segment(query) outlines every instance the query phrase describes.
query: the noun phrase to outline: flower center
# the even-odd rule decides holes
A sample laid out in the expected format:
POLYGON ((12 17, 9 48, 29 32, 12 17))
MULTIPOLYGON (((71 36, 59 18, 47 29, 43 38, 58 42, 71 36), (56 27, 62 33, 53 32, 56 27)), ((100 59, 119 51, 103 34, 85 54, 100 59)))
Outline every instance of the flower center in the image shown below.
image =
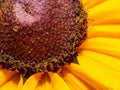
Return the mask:
POLYGON ((73 62, 73 58, 76 57, 78 50, 79 45, 84 41, 86 37, 87 21, 87 15, 85 11, 84 12, 83 7, 79 0, 3 0, 5 1, 0 3, 0 64, 2 64, 2 67, 10 70, 14 70, 19 72, 23 74, 25 77, 29 77, 30 75, 35 73, 38 72, 42 72, 51 71, 56 72, 59 68, 59 67, 70 63, 73 62))

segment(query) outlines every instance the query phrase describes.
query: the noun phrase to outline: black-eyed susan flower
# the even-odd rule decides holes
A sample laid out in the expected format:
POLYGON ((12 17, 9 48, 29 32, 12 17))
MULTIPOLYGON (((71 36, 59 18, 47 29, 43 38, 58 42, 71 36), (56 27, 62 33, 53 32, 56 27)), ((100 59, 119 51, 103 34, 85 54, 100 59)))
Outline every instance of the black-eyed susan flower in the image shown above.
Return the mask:
POLYGON ((85 0, 81 1, 75 0, 29 0, 1 0, 0 3, 0 66, 0 90, 54 90, 116 90, 120 89, 119 83, 120 84, 120 49, 120 30, 120 8, 118 0, 85 0))

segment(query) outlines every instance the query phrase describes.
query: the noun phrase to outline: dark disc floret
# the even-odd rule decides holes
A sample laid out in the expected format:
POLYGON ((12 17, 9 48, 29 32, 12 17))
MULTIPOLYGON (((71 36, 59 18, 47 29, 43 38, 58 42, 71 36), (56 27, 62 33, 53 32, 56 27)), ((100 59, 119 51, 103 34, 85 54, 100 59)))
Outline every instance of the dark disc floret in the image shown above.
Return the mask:
POLYGON ((83 8, 83 7, 79 0, 4 0, 0 1, 0 64, 3 66, 1 67, 10 70, 16 71, 23 74, 26 78, 33 74, 37 72, 45 72, 49 71, 56 72, 59 68, 60 67, 70 63, 74 62, 73 58, 77 57, 78 49, 79 45, 86 39, 87 19, 87 15, 83 8))

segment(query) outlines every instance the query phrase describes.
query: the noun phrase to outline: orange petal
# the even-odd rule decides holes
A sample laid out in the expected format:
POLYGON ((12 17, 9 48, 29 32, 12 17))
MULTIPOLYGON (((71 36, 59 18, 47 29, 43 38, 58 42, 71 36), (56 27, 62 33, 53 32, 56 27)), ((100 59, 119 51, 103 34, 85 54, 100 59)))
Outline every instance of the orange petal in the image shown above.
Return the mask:
POLYGON ((94 14, 90 16, 90 14, 88 18, 92 20, 93 21, 89 21, 89 25, 91 26, 92 24, 92 26, 99 25, 111 24, 115 25, 113 24, 120 24, 120 10, 113 10, 109 11, 103 11, 96 14, 94 12, 94 14))
POLYGON ((0 90, 10 90, 8 89, 13 90, 21 90, 22 86, 23 86, 23 82, 22 77, 21 75, 15 72, 2 69, 0 69, 0 79, 1 77, 0 82, 0 90))
POLYGON ((56 73, 49 73, 52 86, 52 90, 71 90, 68 86, 63 79, 64 78, 62 78, 56 73))
POLYGON ((49 73, 51 72, 43 74, 39 73, 32 76, 26 81, 24 86, 22 90, 62 90, 60 89, 65 90, 71 90, 69 88, 62 78, 55 73, 49 73))
POLYGON ((22 90, 23 84, 23 79, 22 75, 20 75, 20 79, 18 85, 18 89, 16 90, 22 90))
MULTIPOLYGON (((52 90, 52 88, 49 74, 47 73, 43 74, 42 75, 40 78, 38 83, 36 87, 36 90, 52 90)), ((54 90, 54 89, 53 88, 53 90, 54 90)))
POLYGON ((99 26, 93 26, 89 27, 88 34, 88 38, 99 37, 107 37, 116 38, 120 38, 120 25, 103 25, 99 26))
MULTIPOLYGON (((94 56, 94 58, 97 58, 95 59, 90 58, 92 57, 87 57, 87 54, 89 54, 83 51, 79 54, 78 59, 80 63, 79 69, 82 73, 83 72, 93 79, 99 82, 103 85, 109 88, 109 90, 120 90, 120 84, 119 86, 120 82, 120 71, 114 70, 116 69, 111 68, 106 65, 102 64, 97 61, 98 58, 101 58, 101 60, 104 60, 107 58, 104 59, 104 56, 100 57, 96 57, 98 56, 94 54, 90 54, 94 56)), ((103 90, 102 88, 101 90, 103 90)))
MULTIPOLYGON (((120 4, 119 6, 120 0, 104 0, 102 1, 106 1, 102 3, 98 5, 97 5, 89 10, 88 12, 90 15, 94 15, 100 12, 111 11, 115 10, 119 10, 120 8, 120 4)), ((86 2, 91 3, 89 2, 94 1, 94 3, 101 1, 102 0, 95 0, 97 1, 93 0, 89 0, 86 2)), ((102 15, 104 16, 103 13, 102 15)), ((112 13, 113 13, 113 12, 112 11, 112 13)), ((96 17, 97 17, 97 16, 96 15, 96 17)))
POLYGON ((90 9, 89 11, 88 9, 88 19, 93 20, 88 22, 90 23, 88 24, 93 25, 99 25, 103 24, 101 25, 106 24, 119 24, 120 22, 120 4, 119 6, 120 0, 106 0, 106 2, 100 4, 95 7, 90 9))
POLYGON ((36 90, 36 87, 42 74, 38 73, 34 75, 33 75, 29 78, 28 78, 23 87, 22 90, 36 90))
POLYGON ((93 7, 98 5, 106 1, 107 0, 83 0, 83 4, 86 10, 87 9, 93 8, 93 7))
POLYGON ((91 59, 93 60, 91 61, 94 61, 106 66, 112 69, 116 70, 120 72, 120 57, 119 59, 111 56, 100 53, 95 52, 87 50, 84 50, 79 54, 82 55, 91 59))
MULTIPOLYGON (((84 85, 84 83, 73 75, 70 71, 65 68, 65 70, 63 67, 61 72, 59 72, 59 75, 62 76, 60 77, 64 79, 64 80, 71 89, 72 90, 88 90, 89 89, 88 86, 84 85)), ((69 66, 69 68, 70 68, 70 67, 69 66)))
POLYGON ((120 58, 120 39, 112 38, 91 38, 89 39, 88 39, 82 44, 80 48, 84 50, 90 50, 98 52, 105 54, 110 55, 117 58, 120 58))
POLYGON ((66 82, 71 88, 71 90, 107 90, 107 88, 102 85, 94 80, 91 79, 91 78, 87 76, 82 72, 81 72, 79 68, 80 68, 79 65, 75 64, 71 64, 70 66, 63 67, 62 71, 60 73, 61 77, 63 77, 66 82))

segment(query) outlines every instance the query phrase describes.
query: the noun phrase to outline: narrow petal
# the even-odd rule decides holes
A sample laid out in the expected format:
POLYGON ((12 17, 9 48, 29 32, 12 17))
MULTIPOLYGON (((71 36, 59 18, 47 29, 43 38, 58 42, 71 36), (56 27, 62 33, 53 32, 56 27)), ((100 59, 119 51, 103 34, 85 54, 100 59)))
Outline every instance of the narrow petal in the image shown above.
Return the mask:
POLYGON ((41 81, 40 79, 39 82, 36 88, 36 90, 70 90, 70 88, 68 86, 60 76, 56 73, 48 72, 50 73, 48 73, 41 77, 41 81))
POLYGON ((107 1, 105 0, 83 0, 83 4, 86 10, 87 9, 93 8, 93 7, 98 5, 101 4, 101 3, 107 1))
POLYGON ((82 50, 84 51, 80 53, 80 54, 89 58, 93 60, 91 61, 94 61, 106 66, 107 67, 111 68, 112 69, 116 70, 120 72, 120 59, 110 56, 104 54, 91 51, 87 50, 82 50))
POLYGON ((87 39, 81 46, 81 49, 86 50, 90 50, 98 52, 105 54, 110 55, 117 58, 120 58, 120 39, 110 38, 89 38, 91 39, 87 39))
POLYGON ((22 90, 36 90, 36 87, 42 74, 38 73, 34 75, 33 75, 29 78, 28 78, 23 87, 22 90))
POLYGON ((35 90, 54 90, 51 85, 51 82, 50 77, 48 73, 44 73, 46 74, 42 74, 42 76, 40 78, 35 90))
MULTIPOLYGON (((86 52, 86 54, 83 52, 85 51, 81 52, 79 56, 78 57, 79 63, 80 61, 80 66, 79 70, 83 72, 93 79, 99 82, 109 88, 109 90, 120 90, 120 85, 119 87, 120 83, 120 77, 119 79, 120 75, 120 71, 118 71, 107 66, 98 62, 89 57, 85 56, 88 54, 86 52), (81 54, 83 53, 84 53, 85 54, 81 54)), ((97 61, 98 58, 102 58, 101 57, 97 57, 97 56, 93 54, 94 56, 94 58, 95 56, 97 61)), ((105 60, 103 57, 101 60, 105 60)))
POLYGON ((93 26, 89 27, 88 34, 88 38, 99 37, 109 37, 116 38, 120 38, 120 25, 104 25, 100 26, 93 26))
POLYGON ((25 85, 24 85, 22 90, 62 90, 60 89, 65 90, 71 90, 69 88, 62 78, 55 73, 52 73, 48 72, 50 73, 45 73, 43 74, 39 73, 31 76, 25 83, 25 85))
POLYGON ((77 78, 69 71, 65 69, 64 69, 58 74, 61 76, 71 89, 72 90, 88 90, 89 89, 88 86, 84 85, 84 83, 77 78))
POLYGON ((83 72, 81 72, 79 68, 80 68, 79 65, 75 64, 71 64, 71 65, 64 67, 63 68, 61 72, 60 73, 61 77, 63 77, 63 78, 66 82, 71 88, 71 90, 107 90, 107 88, 102 85, 94 80, 93 81, 90 77, 86 76, 83 72))
POLYGON ((89 25, 96 25, 111 24, 119 24, 120 22, 120 16, 119 18, 120 14, 120 5, 119 7, 120 0, 106 0, 105 2, 100 4, 95 7, 90 9, 91 10, 87 10, 88 12, 88 19, 91 19, 89 21, 89 25))
POLYGON ((62 78, 56 73, 51 73, 49 74, 50 76, 52 86, 52 90, 70 90, 70 89, 63 79, 64 78, 62 78))
POLYGON ((23 84, 23 79, 22 75, 20 75, 20 79, 18 85, 18 89, 16 90, 22 90, 23 84))
POLYGON ((15 90, 21 90, 23 82, 22 80, 22 76, 19 74, 15 72, 2 69, 0 69, 0 79, 1 77, 0 82, 0 90, 10 90, 8 89, 15 90))
MULTIPOLYGON (((89 15, 94 15, 100 12, 110 11, 119 10, 120 8, 120 4, 119 6, 120 0, 105 0, 106 1, 92 8, 88 11, 89 15)), ((98 1, 101 1, 102 0, 97 0, 97 1, 93 0, 92 1, 96 1, 94 3, 98 1)), ((88 1, 90 1, 89 4, 91 1, 91 0, 88 1)), ((105 13, 101 14, 104 16, 103 14, 105 13)), ((112 11, 112 13, 113 13, 113 12, 112 11)), ((97 17, 97 16, 96 15, 96 17, 97 17)), ((104 1, 104 0, 103 0, 103 1, 104 1)))
POLYGON ((89 25, 91 26, 91 25, 95 26, 96 25, 100 25, 111 24, 115 25, 113 24, 120 24, 120 10, 112 10, 108 11, 103 11, 96 14, 95 12, 93 15, 89 15, 89 17, 87 17, 93 21, 89 21, 89 25))

